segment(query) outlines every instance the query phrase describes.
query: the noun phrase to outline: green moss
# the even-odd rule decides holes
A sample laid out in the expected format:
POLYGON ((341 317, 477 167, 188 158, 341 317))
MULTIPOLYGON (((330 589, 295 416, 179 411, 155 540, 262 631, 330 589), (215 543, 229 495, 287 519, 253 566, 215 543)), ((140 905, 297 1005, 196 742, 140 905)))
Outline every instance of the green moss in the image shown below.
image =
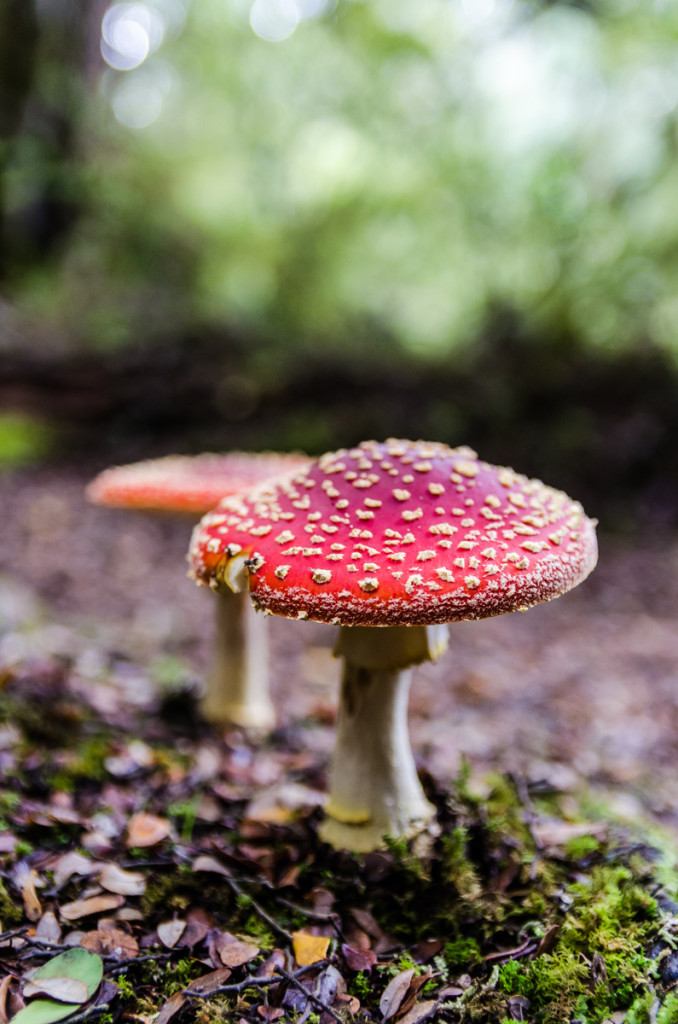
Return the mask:
POLYGON ((600 850, 600 841, 592 836, 585 835, 572 838, 566 842, 564 850, 565 856, 569 859, 575 861, 580 861, 591 856, 600 850))
POLYGON ((443 954, 445 962, 449 969, 463 969, 467 971, 472 967, 476 966, 481 962, 482 956, 478 942, 472 938, 460 938, 453 941, 445 943, 443 954))
POLYGON ((58 768, 50 770, 47 766, 46 776, 51 789, 72 792, 88 783, 101 783, 106 777, 105 759, 110 755, 110 740, 103 736, 95 736, 81 742, 75 751, 65 756, 60 755, 58 768))
POLYGON ((23 921, 23 908, 21 904, 14 901, 9 894, 1 880, 0 882, 0 925, 2 930, 9 929, 18 925, 23 921))

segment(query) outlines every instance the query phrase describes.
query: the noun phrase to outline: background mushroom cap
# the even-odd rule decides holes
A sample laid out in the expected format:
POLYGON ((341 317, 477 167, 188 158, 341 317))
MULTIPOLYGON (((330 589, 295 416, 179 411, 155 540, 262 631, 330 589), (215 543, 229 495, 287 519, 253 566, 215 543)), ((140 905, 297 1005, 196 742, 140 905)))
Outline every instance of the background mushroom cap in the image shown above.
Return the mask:
POLYGON ((247 558, 250 591, 258 606, 277 614, 351 625, 431 624, 481 618, 526 608, 559 596, 586 578, 598 560, 594 521, 587 518, 580 504, 542 482, 484 462, 468 447, 452 448, 440 443, 389 440, 327 454, 300 471, 221 502, 195 529, 189 554, 197 581, 224 588, 230 560, 247 558))
POLYGON ((203 514, 216 505, 223 497, 254 486, 263 480, 308 464, 309 457, 298 454, 229 452, 224 454, 209 453, 193 456, 172 455, 109 468, 98 475, 87 487, 87 497, 96 504, 117 507, 203 514))

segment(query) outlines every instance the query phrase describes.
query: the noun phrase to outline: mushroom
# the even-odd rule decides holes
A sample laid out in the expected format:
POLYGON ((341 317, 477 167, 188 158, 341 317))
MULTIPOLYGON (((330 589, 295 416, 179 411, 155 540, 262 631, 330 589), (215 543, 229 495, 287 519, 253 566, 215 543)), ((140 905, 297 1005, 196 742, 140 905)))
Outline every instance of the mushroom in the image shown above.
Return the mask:
POLYGON ((196 579, 217 589, 248 590, 257 607, 284 616, 330 622, 340 626, 335 653, 344 659, 336 744, 332 762, 327 812, 320 835, 333 846, 367 852, 381 845, 385 835, 411 836, 426 825, 435 813, 419 784, 407 732, 407 703, 412 665, 438 657, 446 648, 448 622, 482 618, 530 607, 558 596, 585 579, 598 559, 594 522, 586 517, 580 504, 543 483, 481 461, 471 448, 391 439, 327 454, 288 478, 224 500, 195 528, 189 556, 196 579))
MULTIPOLYGON (((252 486, 271 476, 297 469, 310 461, 302 455, 266 453, 254 454, 234 452, 225 454, 204 454, 196 456, 170 456, 109 468, 97 476, 86 488, 87 497, 96 504, 131 509, 184 513, 199 516, 211 509, 222 497, 252 486)), ((242 595, 223 590, 216 604, 216 632, 214 664, 207 681, 201 707, 204 717, 216 724, 230 722, 243 727, 266 729, 273 725, 275 717, 268 686, 268 642, 266 626, 262 616, 254 614, 250 602, 242 595)))

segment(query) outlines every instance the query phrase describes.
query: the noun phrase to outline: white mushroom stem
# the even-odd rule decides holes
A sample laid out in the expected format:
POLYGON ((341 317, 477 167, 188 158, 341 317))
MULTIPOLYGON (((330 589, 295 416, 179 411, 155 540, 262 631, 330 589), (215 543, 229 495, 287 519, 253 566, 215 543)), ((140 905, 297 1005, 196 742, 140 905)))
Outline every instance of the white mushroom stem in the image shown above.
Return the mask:
POLYGON ((446 649, 447 635, 445 627, 394 626, 390 627, 342 627, 335 652, 345 658, 338 721, 338 731, 331 769, 327 816, 320 829, 321 838, 335 847, 366 852, 384 846, 384 836, 411 836, 425 827, 436 812, 425 796, 418 778, 408 736, 407 707, 412 664, 437 657, 446 649))
POLYGON ((246 728, 269 729, 274 725, 275 715, 268 688, 268 626, 265 615, 255 612, 247 591, 237 593, 225 590, 216 595, 216 633, 213 668, 206 681, 206 689, 201 706, 204 716, 211 722, 218 724, 232 723, 246 728))

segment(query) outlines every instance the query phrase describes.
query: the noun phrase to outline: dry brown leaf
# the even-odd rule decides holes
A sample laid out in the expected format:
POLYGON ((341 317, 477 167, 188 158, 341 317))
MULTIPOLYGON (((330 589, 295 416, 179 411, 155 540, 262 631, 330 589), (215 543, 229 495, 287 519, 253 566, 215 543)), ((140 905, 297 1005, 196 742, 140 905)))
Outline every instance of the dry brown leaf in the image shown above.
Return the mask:
POLYGON ((35 922, 39 920, 42 915, 42 908, 36 890, 36 885, 38 878, 37 871, 24 861, 20 861, 12 873, 12 880, 19 890, 23 901, 26 915, 30 921, 35 922))
POLYGON ((174 947, 183 934, 186 928, 186 921, 178 919, 174 919, 157 925, 157 933, 160 940, 165 947, 170 949, 174 947))
POLYGON ((381 939, 384 933, 371 913, 359 908, 351 908, 350 912, 352 917, 361 929, 374 939, 381 939))
POLYGON ((180 945, 192 948, 204 940, 211 928, 214 927, 214 917, 202 908, 192 908, 187 915, 187 922, 185 930, 182 935, 180 945))
POLYGON ((285 953, 279 949, 274 949, 271 954, 258 969, 257 974, 259 977, 270 978, 274 976, 279 970, 284 968, 286 964, 286 960, 285 953))
POLYGON ((285 1011, 279 1007, 274 1007, 263 1005, 259 1005, 257 1008, 257 1012, 265 1021, 273 1021, 281 1019, 285 1015, 285 1011))
POLYGON ((124 904, 124 897, 114 894, 101 894, 90 898, 77 900, 63 905, 59 911, 61 917, 68 921, 74 921, 84 917, 116 909, 124 904))
POLYGON ((192 869, 195 873, 200 871, 220 874, 226 876, 230 876, 229 871, 215 858, 209 855, 199 855, 194 861, 192 865, 192 869))
POLYGON ((156 845, 168 837, 171 831, 171 824, 169 820, 146 812, 136 812, 128 821, 126 843, 127 848, 140 847, 148 847, 156 845))
POLYGON ((187 1000, 187 996, 183 992, 179 991, 170 997, 161 1007, 155 1020, 155 1024, 167 1024, 183 1006, 187 1000))
POLYGON ((407 1014, 416 1001, 419 992, 423 987, 432 977, 431 971, 425 973, 420 975, 416 975, 412 979, 406 994, 398 1010, 398 1016, 407 1014))
POLYGON ((56 943, 60 942, 62 933, 61 928, 55 915, 52 911, 46 911, 42 916, 36 927, 36 938, 46 941, 56 943))
POLYGON ((418 1024, 432 1015, 438 1004, 438 1000, 426 1000, 412 1007, 403 1017, 399 1018, 398 1024, 418 1024))
POLYGON ((106 927, 85 933, 80 940, 80 945, 90 952, 105 956, 113 956, 119 960, 132 959, 138 956, 139 948, 137 940, 131 935, 121 929, 113 927, 106 927))
POLYGON ((293 933, 292 936, 295 959, 299 966, 307 966, 316 963, 325 959, 330 942, 328 937, 313 935, 301 930, 293 933))
POLYGON ((386 987, 381 997, 379 1007, 384 1021, 388 1020, 396 1015, 401 1005, 410 986, 410 984, 415 974, 415 969, 413 968, 401 972, 392 979, 386 987))
POLYGON ((7 1000, 9 989, 9 987, 13 980, 13 976, 10 974, 6 974, 0 983, 0 1024, 7 1024, 9 1017, 7 1007, 7 1000))
POLYGON ((227 932, 217 934, 214 938, 214 946, 222 963, 228 968, 236 968, 248 962, 259 954, 259 946, 242 941, 227 932))
POLYGON ((224 967, 210 972, 191 982, 185 991, 189 994, 194 993, 197 995, 206 996, 211 994, 226 982, 232 973, 230 969, 224 967))
POLYGON ((146 880, 143 874, 123 869, 114 863, 106 863, 100 872, 98 880, 100 885, 109 892, 129 896, 143 895, 146 888, 146 880))
POLYGON ((353 947, 347 944, 343 944, 341 950, 348 968, 352 971, 370 971, 377 961, 376 953, 370 949, 361 949, 353 947))
POLYGON ((88 990, 85 983, 75 978, 69 977, 54 977, 52 978, 44 978, 34 981, 28 981, 23 987, 23 996, 28 997, 39 994, 45 995, 60 1002, 78 1004, 84 1003, 88 998, 88 990))
POLYGON ((75 875, 81 876, 90 874, 95 869, 95 864, 87 857, 75 850, 61 856, 53 868, 53 875, 56 886, 59 887, 75 875))
POLYGON ((354 1015, 360 1010, 360 1002, 358 998, 352 995, 346 994, 339 994, 336 998, 335 1002, 340 1003, 348 1009, 349 1014, 354 1015))

